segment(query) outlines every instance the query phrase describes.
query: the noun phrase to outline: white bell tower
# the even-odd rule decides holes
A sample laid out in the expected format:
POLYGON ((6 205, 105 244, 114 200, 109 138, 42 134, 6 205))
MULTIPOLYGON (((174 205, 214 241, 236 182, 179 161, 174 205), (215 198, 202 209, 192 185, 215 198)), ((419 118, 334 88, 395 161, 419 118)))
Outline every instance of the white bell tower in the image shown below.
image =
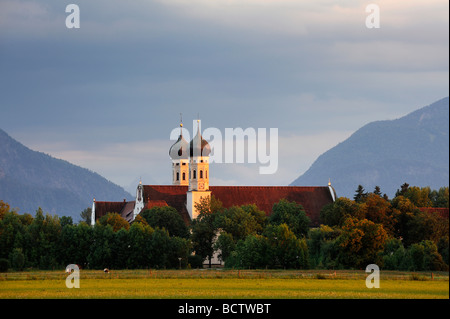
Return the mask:
POLYGON ((199 202, 201 198, 210 197, 211 193, 209 190, 209 155, 211 151, 209 143, 202 138, 200 131, 200 120, 197 120, 197 133, 190 143, 189 146, 190 151, 189 162, 189 188, 187 194, 187 209, 192 220, 198 216, 198 212, 195 208, 195 204, 199 202))

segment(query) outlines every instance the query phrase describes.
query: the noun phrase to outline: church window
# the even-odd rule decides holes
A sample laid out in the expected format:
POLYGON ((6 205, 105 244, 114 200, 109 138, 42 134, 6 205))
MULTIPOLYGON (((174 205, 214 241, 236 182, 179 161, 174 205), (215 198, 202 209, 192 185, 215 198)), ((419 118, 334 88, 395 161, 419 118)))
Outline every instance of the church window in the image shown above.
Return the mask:
POLYGON ((176 175, 176 179, 178 182, 179 178, 179 172, 177 172, 176 175))
POLYGON ((193 179, 196 179, 196 171, 194 168, 193 173, 193 179))
POLYGON ((202 180, 203 176, 203 170, 200 170, 200 177, 202 180))
POLYGON ((182 177, 183 181, 186 180, 186 176, 185 172, 183 172, 182 177))

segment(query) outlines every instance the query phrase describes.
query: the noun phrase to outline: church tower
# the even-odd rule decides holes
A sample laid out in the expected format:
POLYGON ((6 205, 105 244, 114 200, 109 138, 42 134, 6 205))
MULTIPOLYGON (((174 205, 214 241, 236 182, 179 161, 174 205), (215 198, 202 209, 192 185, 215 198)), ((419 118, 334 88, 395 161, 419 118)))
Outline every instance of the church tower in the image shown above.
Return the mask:
POLYGON ((142 181, 140 181, 138 186, 136 190, 136 199, 134 208, 133 213, 133 220, 135 219, 137 215, 141 212, 144 207, 144 188, 142 184, 142 181))
POLYGON ((187 186, 189 183, 189 144, 184 138, 182 132, 182 128, 183 124, 180 122, 180 134, 178 139, 171 147, 169 151, 169 155, 172 160, 172 185, 183 185, 187 186))
POLYGON ((191 141, 189 145, 189 186, 187 194, 187 209, 191 218, 194 219, 197 217, 198 213, 194 205, 199 202, 201 198, 210 197, 211 192, 209 190, 209 155, 211 151, 209 143, 203 139, 200 130, 200 120, 197 120, 197 133, 191 141))

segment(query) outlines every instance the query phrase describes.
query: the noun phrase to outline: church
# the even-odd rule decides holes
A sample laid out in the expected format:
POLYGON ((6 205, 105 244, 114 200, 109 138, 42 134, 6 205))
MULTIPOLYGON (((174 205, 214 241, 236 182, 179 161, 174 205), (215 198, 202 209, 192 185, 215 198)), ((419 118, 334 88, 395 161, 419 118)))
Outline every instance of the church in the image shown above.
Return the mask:
POLYGON ((336 192, 329 182, 327 186, 304 187, 300 186, 209 186, 209 156, 211 152, 210 144, 202 137, 199 124, 195 137, 189 142, 182 136, 182 124, 180 124, 180 134, 177 140, 169 149, 169 153, 172 163, 172 185, 144 185, 140 181, 136 191, 136 197, 134 201, 122 201, 114 202, 93 200, 91 220, 91 224, 95 225, 96 220, 109 213, 117 213, 131 224, 139 213, 156 206, 170 206, 176 209, 187 225, 198 216, 195 206, 201 199, 213 195, 220 200, 225 208, 250 204, 254 204, 267 215, 271 214, 273 205, 283 199, 301 204, 304 208, 307 215, 311 220, 311 226, 318 226, 321 209, 326 205, 332 203, 336 200, 336 192))

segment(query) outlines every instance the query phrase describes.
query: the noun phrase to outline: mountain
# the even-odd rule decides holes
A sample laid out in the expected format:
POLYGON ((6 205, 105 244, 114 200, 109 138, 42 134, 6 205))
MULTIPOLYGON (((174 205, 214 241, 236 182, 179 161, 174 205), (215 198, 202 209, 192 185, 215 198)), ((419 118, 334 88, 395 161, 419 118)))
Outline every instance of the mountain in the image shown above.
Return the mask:
POLYGON ((290 185, 323 185, 329 178, 338 196, 353 198, 356 189, 360 184, 368 191, 373 191, 376 186, 380 186, 382 193, 386 193, 392 199, 396 191, 405 182, 412 186, 424 187, 429 186, 434 189, 449 185, 449 98, 447 97, 427 106, 419 109, 401 118, 394 120, 372 122, 359 129, 346 140, 319 156, 309 169, 290 185))
POLYGON ((30 149, 10 137, 7 133, 0 129, 0 199, 7 203, 13 208, 18 208, 20 213, 29 213, 34 215, 39 206, 46 213, 55 214, 61 216, 71 216, 75 222, 80 221, 80 212, 88 207, 91 207, 94 196, 106 200, 129 199, 133 197, 119 186, 109 181, 98 174, 70 163, 30 149))

